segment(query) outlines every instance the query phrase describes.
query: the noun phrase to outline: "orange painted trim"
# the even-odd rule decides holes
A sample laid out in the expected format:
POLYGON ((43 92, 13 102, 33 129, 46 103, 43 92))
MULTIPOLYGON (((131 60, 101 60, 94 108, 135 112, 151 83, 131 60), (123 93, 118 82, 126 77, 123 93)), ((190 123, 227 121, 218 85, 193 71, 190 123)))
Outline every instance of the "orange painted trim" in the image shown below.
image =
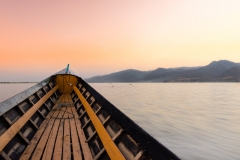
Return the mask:
POLYGON ((124 156, 122 154, 104 127, 101 122, 98 118, 97 116, 92 109, 89 104, 80 92, 78 88, 74 85, 73 88, 76 93, 77 94, 85 109, 97 132, 102 142, 105 149, 111 160, 125 160, 124 156))
POLYGON ((34 105, 18 120, 5 132, 0 137, 0 150, 1 152, 4 148, 11 140, 20 130, 33 115, 44 103, 58 88, 58 86, 56 86, 45 95, 34 105))

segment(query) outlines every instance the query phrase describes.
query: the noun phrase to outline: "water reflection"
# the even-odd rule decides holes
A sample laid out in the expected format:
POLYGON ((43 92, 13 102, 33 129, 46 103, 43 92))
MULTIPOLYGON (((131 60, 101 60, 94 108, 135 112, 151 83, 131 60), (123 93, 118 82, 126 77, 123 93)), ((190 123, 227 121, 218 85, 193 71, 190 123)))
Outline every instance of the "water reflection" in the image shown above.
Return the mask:
MULTIPOLYGON (((231 159, 240 160, 240 112, 240 83, 169 83, 139 84, 133 83, 130 85, 126 83, 98 84, 90 84, 111 102, 159 141, 181 158, 188 160, 207 160, 212 159, 229 160, 231 159)), ((0 102, 34 85, 35 84, 0 84, 0 102)))
POLYGON ((4 84, 0 84, 0 102, 1 102, 21 92, 35 85, 37 83, 6 83, 4 84))
POLYGON ((240 83, 170 83, 138 84, 133 83, 132 85, 122 83, 116 84, 90 84, 111 102, 159 141, 183 159, 207 159, 220 159, 224 160, 229 159, 240 159, 240 125, 239 127, 240 119, 240 83))

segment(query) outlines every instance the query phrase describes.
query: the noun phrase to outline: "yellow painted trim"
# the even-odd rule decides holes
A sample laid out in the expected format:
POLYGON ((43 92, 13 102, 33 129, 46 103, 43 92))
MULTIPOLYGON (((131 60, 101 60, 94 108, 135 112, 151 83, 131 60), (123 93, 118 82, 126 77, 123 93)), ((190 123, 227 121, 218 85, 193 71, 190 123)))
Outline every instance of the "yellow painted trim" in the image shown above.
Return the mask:
POLYGON ((125 160, 124 156, 122 154, 115 144, 110 136, 105 129, 101 122, 96 115, 92 109, 89 104, 80 92, 78 88, 74 85, 73 88, 76 93, 77 94, 85 109, 88 114, 88 115, 92 122, 102 142, 104 147, 108 154, 111 160, 125 160))
POLYGON ((18 120, 5 132, 0 137, 0 153, 3 149, 11 140, 19 131, 33 115, 44 103, 58 88, 58 86, 56 86, 45 95, 34 105, 18 120))

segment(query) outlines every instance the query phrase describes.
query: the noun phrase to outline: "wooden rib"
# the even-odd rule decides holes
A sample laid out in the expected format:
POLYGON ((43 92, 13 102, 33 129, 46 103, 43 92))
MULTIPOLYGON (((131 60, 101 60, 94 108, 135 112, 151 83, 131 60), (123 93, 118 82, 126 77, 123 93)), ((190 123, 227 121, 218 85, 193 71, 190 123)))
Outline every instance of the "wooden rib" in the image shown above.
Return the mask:
POLYGON ((47 118, 42 114, 42 112, 38 110, 37 112, 43 117, 41 118, 45 118, 43 119, 47 118))
MULTIPOLYGON (((28 144, 29 144, 29 141, 21 132, 20 130, 17 134, 28 144)), ((6 122, 10 125, 12 125, 12 123, 9 118, 5 115, 2 116, 6 122)))
POLYGON ((137 160, 140 159, 144 152, 145 151, 140 151, 133 159, 133 160, 137 160))
POLYGON ((112 139, 114 141, 123 133, 123 129, 122 129, 116 134, 115 135, 112 139))
POLYGON ((60 119, 56 119, 53 127, 51 131, 50 136, 45 149, 42 159, 47 160, 52 159, 53 150, 55 145, 55 142, 59 128, 59 125, 61 121, 60 118, 62 118, 64 113, 63 111, 58 111, 60 112, 57 117, 58 118, 60 119))
POLYGON ((7 154, 3 151, 1 151, 0 154, 5 160, 11 160, 7 154))
MULTIPOLYGON (((54 118, 51 118, 41 138, 32 156, 33 157, 35 158, 33 159, 40 159, 44 150, 45 146, 50 134, 52 128, 55 120, 54 118)), ((53 115, 53 117, 57 117, 59 113, 59 111, 55 111, 53 115)))
POLYGON ((85 113, 86 115, 86 111, 84 111, 80 116, 79 118, 81 119, 84 115, 85 113))
POLYGON ((100 158, 104 152, 105 150, 105 148, 102 148, 100 152, 95 156, 93 160, 96 160, 100 158))
POLYGON ((12 139, 26 123, 32 116, 42 105, 53 93, 57 90, 58 86, 56 86, 50 91, 41 99, 33 106, 20 118, 2 135, 0 136, 0 140, 1 144, 0 145, 0 151, 4 150, 3 149, 12 139))
POLYGON ((21 131, 19 131, 18 134, 27 144, 29 144, 29 140, 23 135, 21 131))
POLYGON ((38 140, 39 140, 49 121, 49 119, 45 119, 45 120, 41 125, 39 129, 35 135, 34 136, 30 143, 27 147, 23 154, 22 155, 20 159, 21 160, 30 159, 30 157, 32 153, 35 148, 36 144, 37 146, 38 140))
MULTIPOLYGON (((38 130, 39 128, 30 118, 29 120, 30 122, 35 128, 36 129, 38 130)), ((24 114, 25 114, 25 112, 21 107, 17 106, 20 111, 24 114)))
POLYGON ((90 124, 91 120, 89 118, 88 120, 82 127, 82 129, 86 128, 86 126, 90 124))
POLYGON ((86 140, 86 144, 87 143, 95 136, 97 132, 95 130, 92 135, 86 140))

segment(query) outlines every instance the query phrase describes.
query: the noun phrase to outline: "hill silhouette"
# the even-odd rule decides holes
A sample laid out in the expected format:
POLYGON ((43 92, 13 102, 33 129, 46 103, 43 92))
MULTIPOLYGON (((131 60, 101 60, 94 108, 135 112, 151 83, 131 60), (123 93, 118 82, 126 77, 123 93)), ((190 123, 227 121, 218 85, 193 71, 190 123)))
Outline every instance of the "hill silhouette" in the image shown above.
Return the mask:
POLYGON ((214 61, 209 64, 205 66, 197 67, 190 67, 168 68, 158 68, 154 70, 150 71, 142 71, 131 69, 126 70, 113 73, 106 75, 100 76, 96 76, 85 80, 88 82, 102 83, 105 82, 209 82, 224 81, 228 81, 227 77, 235 77, 231 79, 228 80, 230 81, 238 81, 240 76, 240 63, 237 63, 226 60, 220 60, 218 61, 214 61))

